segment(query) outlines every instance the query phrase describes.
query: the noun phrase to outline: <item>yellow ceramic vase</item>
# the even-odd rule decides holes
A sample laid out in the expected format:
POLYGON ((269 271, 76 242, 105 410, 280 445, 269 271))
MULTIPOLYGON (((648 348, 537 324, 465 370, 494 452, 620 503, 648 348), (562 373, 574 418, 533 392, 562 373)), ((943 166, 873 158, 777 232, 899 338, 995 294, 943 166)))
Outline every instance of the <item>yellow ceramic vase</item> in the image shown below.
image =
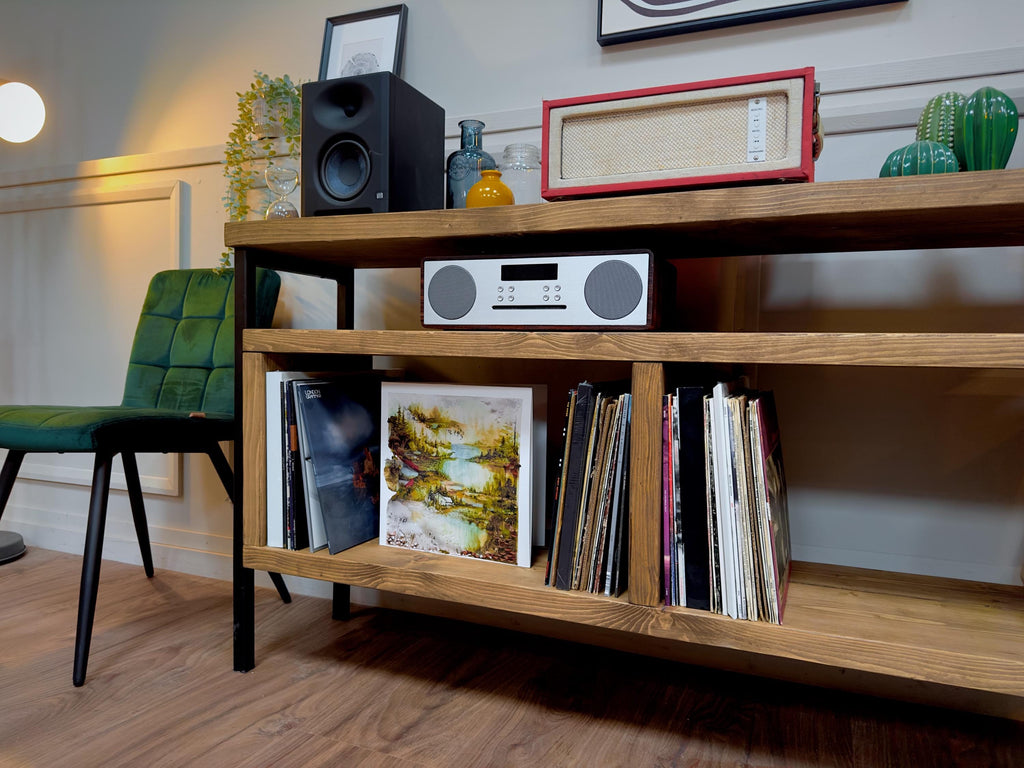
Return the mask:
POLYGON ((508 186, 501 181, 501 174, 499 170, 481 170, 482 178, 469 189, 466 196, 466 208, 510 205, 514 204, 514 195, 508 186))

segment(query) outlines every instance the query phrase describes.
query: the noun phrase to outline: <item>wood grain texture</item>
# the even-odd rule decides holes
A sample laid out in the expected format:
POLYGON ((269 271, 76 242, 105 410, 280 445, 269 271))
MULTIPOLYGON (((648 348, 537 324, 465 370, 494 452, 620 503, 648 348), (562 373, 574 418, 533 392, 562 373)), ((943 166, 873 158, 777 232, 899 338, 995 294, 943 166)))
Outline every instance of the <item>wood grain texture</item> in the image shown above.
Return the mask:
MULTIPOLYGON (((796 567, 783 627, 731 620, 701 612, 658 607, 658 479, 647 459, 660 456, 660 406, 666 362, 700 363, 1024 369, 1024 333, 713 333, 246 330, 242 339, 246 356, 282 366, 296 356, 335 356, 340 366, 361 355, 540 360, 568 369, 582 361, 633 363, 635 476, 631 496, 631 593, 620 600, 544 588, 543 567, 495 569, 493 564, 400 551, 370 543, 339 554, 289 552, 256 546, 265 534, 257 500, 248 497, 245 566, 373 588, 400 601, 427 603, 462 618, 529 628, 549 635, 816 684, 880 692, 1024 718, 1024 594, 1020 590, 845 569, 796 567)), ((317 274, 357 267, 418 267, 422 258, 649 247, 660 259, 731 255, 1024 244, 1024 170, 809 184, 721 189, 465 211, 437 211, 227 224, 227 245, 250 247, 262 266, 317 274)), ((874 747, 858 752, 856 740, 844 745, 844 764, 881 755, 874 747)), ((262 460, 246 451, 245 462, 262 460)))
POLYGON ((1024 764, 1024 724, 760 679, 450 620, 356 606, 350 622, 330 621, 330 601, 301 597, 285 606, 271 590, 257 589, 257 667, 245 675, 231 671, 231 599, 230 584, 166 571, 146 580, 138 566, 104 562, 88 682, 76 690, 69 681, 80 558, 32 548, 24 558, 0 568, 5 611, 0 612, 0 764, 1 768, 108 766, 253 768, 516 766, 830 766, 1013 767, 1024 764))
POLYGON ((245 479, 242 498, 243 506, 243 540, 246 545, 266 545, 266 498, 267 476, 266 448, 267 444, 266 417, 266 374, 271 368, 267 357, 260 355, 242 355, 243 394, 242 403, 242 438, 245 479))
POLYGON ((787 675, 834 685, 832 674, 815 677, 814 665, 861 672, 993 695, 989 703, 976 696, 963 699, 988 710, 1024 718, 1024 647, 1018 642, 1024 631, 1024 593, 1003 587, 924 577, 905 579, 892 575, 898 589, 893 593, 882 590, 888 574, 838 567, 820 570, 805 564, 795 570, 783 626, 741 621, 700 611, 648 607, 617 599, 544 587, 545 556, 539 554, 532 569, 500 567, 478 561, 410 551, 368 543, 335 555, 247 547, 244 564, 258 570, 271 570, 570 624, 582 638, 589 627, 634 634, 633 647, 638 653, 667 641, 679 646, 673 656, 687 659, 688 646, 724 649, 728 667, 774 676, 780 662, 798 662, 787 675), (873 585, 873 589, 858 590, 860 583, 873 585), (809 573, 808 582, 798 580, 809 573))
POLYGON ((662 601, 662 569, 657 567, 661 560, 661 507, 662 503, 661 460, 662 413, 661 400, 665 390, 664 368, 659 364, 635 363, 632 372, 632 392, 629 484, 629 576, 628 585, 630 601, 645 606, 658 606, 662 601))
POLYGON ((309 260, 310 271, 318 261, 362 267, 418 266, 421 258, 435 256, 531 253, 549 250, 605 250, 623 247, 650 248, 661 256, 764 254, 1019 244, 1024 236, 1024 169, 924 176, 725 188, 480 209, 333 216, 266 222, 234 222, 224 225, 227 246, 246 246, 309 260))
POLYGON ((620 361, 651 361, 753 364, 806 364, 848 366, 945 367, 972 368, 1024 368, 1024 333, 796 333, 566 332, 343 330, 276 330, 254 329, 243 331, 243 351, 278 354, 399 355, 415 354, 424 357, 620 361))

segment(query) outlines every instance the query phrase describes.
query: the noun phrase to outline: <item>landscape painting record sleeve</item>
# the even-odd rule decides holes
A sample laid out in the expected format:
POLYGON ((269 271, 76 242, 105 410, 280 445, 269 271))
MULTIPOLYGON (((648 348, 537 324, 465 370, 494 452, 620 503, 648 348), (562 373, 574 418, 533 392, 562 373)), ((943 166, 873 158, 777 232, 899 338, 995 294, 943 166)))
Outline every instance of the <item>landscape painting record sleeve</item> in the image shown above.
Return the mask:
POLYGON ((532 510, 534 470, 533 427, 534 391, 532 387, 488 386, 436 383, 383 383, 381 395, 380 545, 529 568, 532 564, 532 510))

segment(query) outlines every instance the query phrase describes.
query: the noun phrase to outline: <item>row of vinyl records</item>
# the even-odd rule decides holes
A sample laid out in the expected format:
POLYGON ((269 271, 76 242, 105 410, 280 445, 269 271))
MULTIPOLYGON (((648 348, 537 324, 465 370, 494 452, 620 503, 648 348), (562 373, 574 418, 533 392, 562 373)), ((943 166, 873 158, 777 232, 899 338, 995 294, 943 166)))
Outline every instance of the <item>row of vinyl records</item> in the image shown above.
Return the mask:
MULTIPOLYGON (((774 395, 720 383, 708 391, 701 387, 681 387, 664 397, 662 433, 662 496, 665 605, 708 610, 741 619, 781 622, 789 570, 789 532, 784 469, 774 395)), ((381 529, 381 408, 383 371, 321 378, 297 372, 272 371, 267 373, 267 546, 296 550, 326 548, 333 554, 379 536, 381 529)), ((627 586, 631 397, 624 382, 601 386, 584 381, 568 392, 554 503, 547 514, 550 527, 546 583, 555 587, 619 596, 627 586)), ((515 562, 528 567, 531 535, 528 515, 520 514, 515 562)), ((471 388, 456 388, 446 396, 473 400, 471 388)), ((441 385, 411 385, 421 398, 441 385)), ((442 508, 448 513, 453 502, 441 492, 442 508)), ((516 393, 514 388, 500 388, 499 394, 516 393)))
POLYGON ((374 374, 355 374, 327 379, 297 372, 273 371, 266 374, 267 451, 267 546, 296 550, 329 548, 331 555, 378 536, 379 529, 379 423, 381 376, 374 374))
POLYGON ((790 547, 787 498, 779 428, 774 395, 769 391, 754 391, 728 383, 718 383, 707 393, 703 387, 681 387, 665 396, 663 406, 663 456, 662 469, 665 604, 708 610, 735 618, 781 623, 789 577, 790 547))
MULTIPOLYGON (((752 391, 721 382, 708 391, 702 387, 680 387, 663 398, 662 471, 665 604, 707 610, 737 618, 781 623, 789 571, 789 531, 785 479, 775 402, 771 392, 752 391)), ((570 391, 566 408, 562 448, 551 514, 552 531, 546 582, 558 588, 617 595, 626 589, 631 395, 618 393, 622 385, 602 387, 584 381, 570 391)))

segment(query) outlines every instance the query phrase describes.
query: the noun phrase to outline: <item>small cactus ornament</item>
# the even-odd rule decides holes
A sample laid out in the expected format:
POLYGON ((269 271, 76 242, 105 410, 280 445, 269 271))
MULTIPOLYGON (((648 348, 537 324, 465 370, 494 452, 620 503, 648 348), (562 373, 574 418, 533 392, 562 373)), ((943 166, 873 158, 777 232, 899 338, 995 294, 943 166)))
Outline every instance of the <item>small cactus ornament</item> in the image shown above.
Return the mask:
POLYGON ((891 153, 883 165, 879 174, 880 177, 889 177, 959 172, 959 165, 953 150, 940 142, 925 140, 914 142, 891 153))

